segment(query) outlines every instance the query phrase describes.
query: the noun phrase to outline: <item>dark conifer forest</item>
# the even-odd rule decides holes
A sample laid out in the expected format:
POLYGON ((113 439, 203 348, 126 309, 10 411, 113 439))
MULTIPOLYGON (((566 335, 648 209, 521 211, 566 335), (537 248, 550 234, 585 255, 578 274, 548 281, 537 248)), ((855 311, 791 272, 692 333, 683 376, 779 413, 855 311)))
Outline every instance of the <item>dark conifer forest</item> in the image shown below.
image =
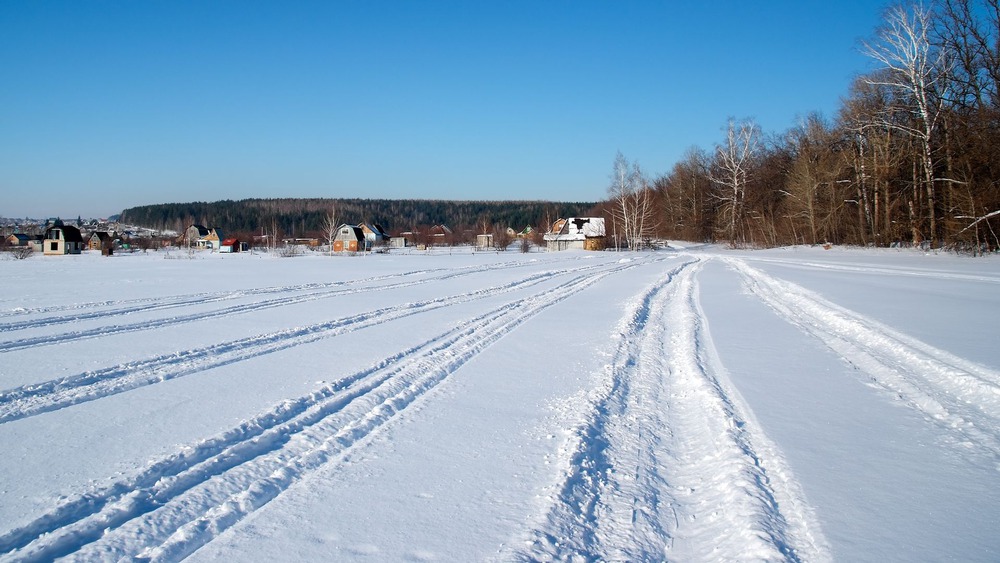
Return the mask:
POLYGON ((201 224, 220 229, 226 233, 258 233, 262 231, 280 233, 284 236, 313 236, 318 234, 327 218, 333 213, 342 224, 377 223, 391 233, 442 224, 456 231, 493 229, 497 226, 511 227, 519 231, 530 225, 534 229, 560 217, 586 215, 595 207, 594 203, 578 203, 531 201, 470 201, 358 199, 263 199, 227 200, 211 202, 167 203, 129 208, 122 212, 120 221, 161 230, 181 231, 191 224, 201 224))

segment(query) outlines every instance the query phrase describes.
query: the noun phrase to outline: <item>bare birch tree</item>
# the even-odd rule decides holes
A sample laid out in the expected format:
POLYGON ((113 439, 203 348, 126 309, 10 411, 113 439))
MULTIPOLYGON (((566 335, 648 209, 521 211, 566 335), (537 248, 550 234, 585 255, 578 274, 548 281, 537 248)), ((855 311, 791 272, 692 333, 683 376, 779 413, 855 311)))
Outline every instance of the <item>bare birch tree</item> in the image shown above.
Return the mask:
POLYGON ((887 9, 884 23, 873 42, 863 42, 863 52, 883 65, 889 72, 872 75, 869 79, 872 84, 887 86, 902 93, 912 115, 913 122, 893 122, 893 126, 899 128, 917 141, 918 157, 926 201, 926 214, 928 221, 928 234, 933 245, 938 239, 933 141, 944 109, 944 92, 947 82, 949 58, 945 49, 935 47, 930 40, 932 25, 932 11, 921 4, 899 5, 887 9))
POLYGON ((644 240, 654 228, 655 217, 654 194, 649 181, 637 163, 630 163, 622 153, 618 152, 614 162, 609 193, 612 204, 612 216, 615 232, 619 233, 630 250, 639 250, 644 240))
POLYGON ((332 205, 328 213, 324 216, 321 227, 329 246, 329 252, 332 257, 333 253, 334 243, 340 224, 337 214, 336 204, 332 205))
POLYGON ((737 123, 733 118, 728 121, 726 142, 717 146, 715 163, 710 173, 712 181, 719 189, 718 197, 723 203, 721 212, 724 223, 725 236, 729 241, 731 246, 736 246, 746 242, 744 206, 748 181, 755 160, 761 147, 761 132, 759 126, 752 120, 746 119, 737 123))

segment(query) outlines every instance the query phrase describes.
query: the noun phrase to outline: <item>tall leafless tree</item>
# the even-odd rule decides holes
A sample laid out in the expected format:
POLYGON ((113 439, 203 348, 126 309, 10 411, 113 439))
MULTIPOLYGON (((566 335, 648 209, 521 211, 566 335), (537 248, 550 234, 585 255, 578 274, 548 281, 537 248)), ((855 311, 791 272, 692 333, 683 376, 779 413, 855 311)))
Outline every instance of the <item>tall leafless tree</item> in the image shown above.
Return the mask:
POLYGON ((746 119, 737 122, 731 118, 728 122, 726 139, 724 143, 717 145, 714 164, 710 173, 712 181, 718 188, 717 196, 723 203, 721 210, 724 223, 724 235, 732 246, 743 245, 746 241, 744 205, 749 177, 761 147, 761 130, 754 120, 746 119))
POLYGON ((655 225, 654 193, 649 181, 637 163, 630 163, 622 153, 618 152, 615 159, 608 192, 612 203, 612 218, 614 222, 614 231, 620 234, 629 249, 634 250, 641 248, 644 239, 648 238, 655 225))
POLYGON ((322 231, 329 245, 329 252, 332 257, 333 254, 334 242, 340 225, 337 213, 337 209, 335 204, 332 204, 327 214, 323 218, 321 226, 322 231))
POLYGON ((893 121, 892 125, 914 138, 919 152, 917 160, 920 165, 920 178, 924 188, 928 235, 932 245, 938 241, 937 210, 938 204, 936 190, 933 142, 943 115, 947 78, 952 62, 946 50, 932 43, 933 12, 921 4, 892 6, 886 11, 885 20, 874 40, 863 42, 863 52, 884 66, 888 72, 872 75, 869 82, 892 88, 903 94, 900 100, 907 104, 913 120, 908 122, 893 121))

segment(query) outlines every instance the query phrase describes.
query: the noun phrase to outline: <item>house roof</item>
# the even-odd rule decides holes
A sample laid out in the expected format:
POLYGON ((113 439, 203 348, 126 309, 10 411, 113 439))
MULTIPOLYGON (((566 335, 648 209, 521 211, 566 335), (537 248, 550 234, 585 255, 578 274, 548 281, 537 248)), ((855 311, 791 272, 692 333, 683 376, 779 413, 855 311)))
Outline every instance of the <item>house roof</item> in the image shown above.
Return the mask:
POLYGON ((64 225, 60 226, 55 226, 49 227, 46 231, 45 238, 50 239, 50 233, 55 230, 62 230, 62 239, 67 242, 72 242, 83 243, 83 239, 80 230, 76 227, 68 225, 64 225))
POLYGON ((221 244, 224 246, 231 246, 235 245, 239 242, 237 238, 236 237, 233 237, 223 240, 221 244))
POLYGON ((360 225, 360 226, 366 234, 372 234, 379 238, 388 238, 389 236, 382 226, 377 223, 366 223, 360 225))
POLYGON ((606 236, 605 225, 604 218, 594 217, 588 218, 571 218, 557 221, 557 225, 561 224, 558 231, 553 226, 553 231, 545 235, 545 240, 582 240, 588 238, 597 238, 606 236))
POLYGON ((359 226, 343 224, 338 228, 336 239, 343 240, 342 238, 344 229, 349 229, 351 230, 350 234, 358 241, 363 241, 365 238, 365 234, 363 229, 359 226))

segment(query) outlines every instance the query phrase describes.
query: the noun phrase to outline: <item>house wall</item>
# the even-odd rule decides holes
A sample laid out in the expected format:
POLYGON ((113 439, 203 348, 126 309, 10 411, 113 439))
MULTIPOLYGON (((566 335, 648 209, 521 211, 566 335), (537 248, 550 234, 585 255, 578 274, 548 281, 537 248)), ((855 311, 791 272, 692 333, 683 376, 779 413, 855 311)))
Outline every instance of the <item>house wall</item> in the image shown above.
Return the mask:
POLYGON ((357 252, 359 249, 359 245, 357 240, 334 240, 333 252, 357 252))
POLYGON ((45 239, 43 242, 43 251, 44 255, 61 255, 66 254, 66 247, 64 241, 60 239, 45 239))
POLYGON ((585 240, 580 239, 574 240, 558 239, 556 240, 549 240, 546 244, 546 250, 551 251, 578 250, 585 250, 585 240))

